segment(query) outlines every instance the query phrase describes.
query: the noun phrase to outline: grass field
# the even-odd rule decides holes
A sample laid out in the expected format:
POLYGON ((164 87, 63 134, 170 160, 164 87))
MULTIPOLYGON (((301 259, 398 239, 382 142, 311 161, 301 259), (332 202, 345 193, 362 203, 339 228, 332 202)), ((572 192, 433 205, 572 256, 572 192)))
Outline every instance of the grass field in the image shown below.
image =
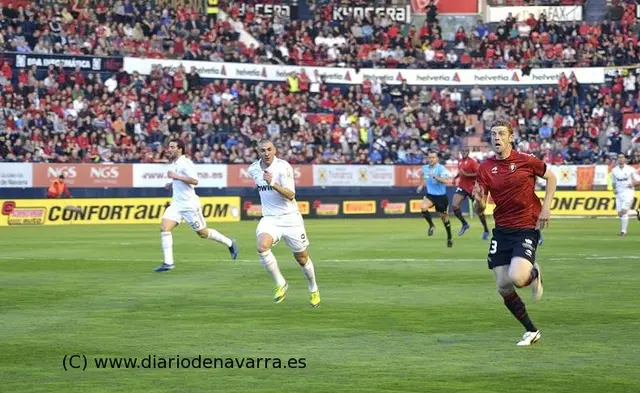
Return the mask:
POLYGON ((520 291, 532 318, 542 331, 542 340, 533 347, 516 347, 523 330, 503 305, 486 264, 488 243, 480 240, 479 224, 474 218, 472 230, 447 250, 443 227, 438 220, 436 236, 427 239, 425 222, 419 219, 392 219, 384 220, 307 220, 307 228, 323 302, 321 309, 310 309, 305 279, 283 243, 274 250, 290 287, 288 299, 279 305, 271 303, 273 283, 254 255, 255 221, 221 225, 217 229, 238 239, 242 254, 232 263, 224 247, 198 238, 184 225, 174 233, 176 269, 163 275, 152 271, 162 260, 158 226, 99 226, 0 228, 0 392, 401 392, 635 392, 640 390, 640 284, 640 222, 630 221, 630 236, 619 239, 619 220, 554 220, 538 253, 545 279, 545 295, 540 303, 532 304, 529 288, 520 291), (126 369, 96 369, 95 357, 138 357, 139 361, 149 355, 163 357, 280 358, 285 366, 290 358, 304 358, 306 368, 126 369), (63 369, 63 356, 76 354, 87 357, 87 370, 63 369))

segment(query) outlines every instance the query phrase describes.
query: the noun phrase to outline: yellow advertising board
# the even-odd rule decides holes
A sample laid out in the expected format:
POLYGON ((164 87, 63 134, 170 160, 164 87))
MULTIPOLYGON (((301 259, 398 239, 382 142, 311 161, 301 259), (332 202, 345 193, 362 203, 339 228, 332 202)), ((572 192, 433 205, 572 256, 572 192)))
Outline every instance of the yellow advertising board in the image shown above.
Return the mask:
MULTIPOLYGON (((0 227, 9 226, 108 224, 159 224, 166 208, 171 202, 171 198, 111 198, 107 199, 32 199, 0 200, 1 211, 0 218, 0 227)), ((235 222, 240 221, 240 211, 241 203, 239 197, 200 197, 202 212, 207 222, 235 222)))

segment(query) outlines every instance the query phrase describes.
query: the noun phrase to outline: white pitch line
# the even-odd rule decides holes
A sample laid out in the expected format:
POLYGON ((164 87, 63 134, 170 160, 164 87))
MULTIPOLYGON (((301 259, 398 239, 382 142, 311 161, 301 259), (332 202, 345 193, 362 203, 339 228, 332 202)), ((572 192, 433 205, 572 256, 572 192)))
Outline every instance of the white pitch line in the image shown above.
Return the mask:
MULTIPOLYGON (((73 261, 84 262, 157 262, 161 259, 119 258, 62 258, 40 257, 20 257, 0 256, 0 260, 5 261, 27 261, 40 258, 57 262, 69 262, 73 261)), ((390 259, 381 258, 377 259, 357 259, 321 259, 322 262, 335 263, 360 262, 455 262, 483 262, 484 258, 470 259, 446 259, 412 258, 390 259)), ((621 256, 607 256, 591 255, 587 256, 544 258, 540 259, 543 263, 545 260, 552 261, 594 260, 636 259, 640 259, 640 256, 635 255, 621 256)), ((184 262, 204 263, 218 261, 213 259, 185 259, 184 262)), ((254 259, 240 259, 233 261, 229 259, 228 263, 241 262, 257 262, 258 258, 254 259)))

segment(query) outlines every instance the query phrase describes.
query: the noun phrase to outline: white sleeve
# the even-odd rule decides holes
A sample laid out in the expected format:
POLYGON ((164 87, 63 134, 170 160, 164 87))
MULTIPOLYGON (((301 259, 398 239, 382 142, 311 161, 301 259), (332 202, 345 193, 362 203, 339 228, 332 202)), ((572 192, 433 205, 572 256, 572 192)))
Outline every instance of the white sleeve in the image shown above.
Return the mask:
POLYGON ((635 169, 631 169, 630 172, 630 177, 631 181, 635 183, 636 182, 640 181, 640 175, 635 169))
POLYGON ((283 187, 288 189, 295 193, 295 179, 293 169, 290 164, 285 162, 282 166, 282 168, 279 174, 280 175, 279 184, 283 187))
POLYGON ((195 164, 191 161, 186 161, 184 166, 183 169, 184 175, 188 177, 193 179, 198 180, 198 173, 195 164))

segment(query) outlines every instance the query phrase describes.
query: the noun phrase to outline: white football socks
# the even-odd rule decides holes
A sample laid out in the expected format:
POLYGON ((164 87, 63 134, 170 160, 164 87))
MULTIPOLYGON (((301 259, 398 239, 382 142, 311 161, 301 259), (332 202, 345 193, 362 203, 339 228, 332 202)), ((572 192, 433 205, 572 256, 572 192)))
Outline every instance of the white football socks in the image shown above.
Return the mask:
POLYGON ((314 266, 310 258, 306 261, 308 262, 304 265, 300 265, 301 269, 302 269, 303 273, 307 279, 308 283, 309 292, 313 292, 318 291, 318 287, 316 282, 315 275, 314 266))
POLYGON ((629 216, 625 215, 621 217, 621 232, 626 233, 627 231, 628 224, 629 220, 629 216))
POLYGON ((271 250, 264 251, 266 252, 259 253, 261 263, 272 277, 274 281, 277 286, 283 286, 286 282, 279 269, 277 261, 271 250))
POLYGON ((171 232, 161 232, 161 236, 162 246, 164 257, 164 264, 170 265, 174 265, 173 254, 173 241, 171 232))
POLYGON ((227 246, 227 247, 231 247, 232 245, 232 240, 229 238, 223 235, 219 232, 213 229, 208 228, 208 239, 210 239, 223 244, 227 246))

